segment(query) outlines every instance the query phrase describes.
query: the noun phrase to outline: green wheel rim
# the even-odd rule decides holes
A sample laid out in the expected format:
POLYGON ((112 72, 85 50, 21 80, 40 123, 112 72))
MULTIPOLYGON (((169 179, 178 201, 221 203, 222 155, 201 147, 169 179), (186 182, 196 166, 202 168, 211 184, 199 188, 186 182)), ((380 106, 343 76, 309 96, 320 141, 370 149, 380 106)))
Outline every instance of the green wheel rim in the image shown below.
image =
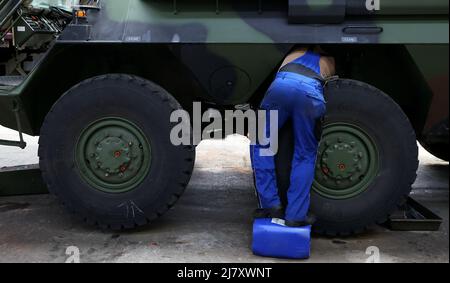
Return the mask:
POLYGON ((150 144, 141 130, 134 124, 126 119, 118 118, 106 118, 96 121, 83 130, 77 142, 76 149, 76 164, 83 179, 94 188, 107 193, 122 193, 130 191, 136 188, 146 177, 150 167, 151 161, 151 148, 150 144))
POLYGON ((312 187, 314 191, 323 196, 332 199, 349 199, 365 191, 369 186, 377 175, 379 170, 379 160, 378 149, 370 136, 360 128, 354 125, 343 123, 335 123, 325 126, 322 141, 319 147, 318 159, 316 165, 316 177, 312 187))

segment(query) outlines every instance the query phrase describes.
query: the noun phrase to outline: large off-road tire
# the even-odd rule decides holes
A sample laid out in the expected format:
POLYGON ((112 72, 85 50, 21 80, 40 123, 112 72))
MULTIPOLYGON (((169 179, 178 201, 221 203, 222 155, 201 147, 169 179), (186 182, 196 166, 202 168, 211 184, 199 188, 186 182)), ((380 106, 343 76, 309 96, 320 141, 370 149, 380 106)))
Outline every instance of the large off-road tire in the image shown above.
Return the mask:
MULTIPOLYGON (((339 80, 328 85, 327 90, 328 97, 327 110, 316 170, 316 176, 311 194, 311 212, 317 216, 318 220, 314 227, 315 232, 330 235, 347 235, 364 231, 371 224, 384 222, 397 206, 405 201, 415 180, 418 166, 418 150, 415 133, 408 119, 399 106, 388 96, 379 90, 364 83, 351 80, 339 80)), ((277 157, 277 166, 278 182, 285 202, 284 194, 289 185, 289 178, 293 147, 291 124, 280 131, 280 151, 277 157)))
POLYGON ((126 75, 105 75, 86 80, 73 87, 56 102, 46 117, 41 129, 39 144, 40 167, 45 181, 51 193, 57 195, 67 208, 88 223, 115 230, 132 228, 147 224, 167 211, 180 197, 188 184, 194 166, 195 150, 192 146, 174 146, 170 140, 170 132, 173 126, 170 122, 170 114, 181 107, 173 97, 162 88, 144 79, 126 75))

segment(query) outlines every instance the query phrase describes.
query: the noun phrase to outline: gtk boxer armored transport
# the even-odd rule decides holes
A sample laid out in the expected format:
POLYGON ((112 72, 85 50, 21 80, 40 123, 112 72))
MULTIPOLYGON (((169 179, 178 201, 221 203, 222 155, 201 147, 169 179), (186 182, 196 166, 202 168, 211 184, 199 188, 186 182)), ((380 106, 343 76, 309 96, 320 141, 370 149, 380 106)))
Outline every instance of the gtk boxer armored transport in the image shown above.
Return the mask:
MULTIPOLYGON (((83 0, 79 1, 47 0, 0 0, 0 125, 19 131, 18 141, 0 140, 1 145, 24 147, 23 133, 39 137, 40 168, 48 190, 59 197, 67 208, 87 222, 104 228, 125 229, 144 225, 161 216, 178 200, 187 186, 194 166, 195 146, 173 145, 170 140, 171 123, 169 117, 174 110, 181 109, 192 112, 193 102, 202 102, 202 109, 213 108, 219 110, 257 108, 286 55, 299 46, 318 46, 335 59, 339 80, 329 82, 326 88, 327 108, 311 198, 311 209, 318 219, 313 229, 322 234, 343 235, 360 232, 373 223, 385 221, 389 215, 409 195, 418 165, 418 141, 435 156, 448 160, 448 35, 448 0, 379 1, 353 0, 316 1, 296 0, 83 0)), ((278 183, 281 188, 288 188, 292 148, 292 133, 288 125, 280 134, 280 149, 277 156, 278 183)))

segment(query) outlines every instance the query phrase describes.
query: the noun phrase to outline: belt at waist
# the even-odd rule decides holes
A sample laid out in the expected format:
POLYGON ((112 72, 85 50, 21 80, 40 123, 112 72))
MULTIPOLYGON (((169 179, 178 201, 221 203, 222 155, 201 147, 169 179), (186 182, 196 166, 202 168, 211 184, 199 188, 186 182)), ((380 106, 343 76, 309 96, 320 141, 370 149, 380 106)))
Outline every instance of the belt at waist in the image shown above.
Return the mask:
POLYGON ((322 76, 311 69, 303 65, 295 63, 289 63, 280 69, 279 72, 286 72, 298 74, 307 77, 314 79, 318 81, 323 85, 325 85, 327 80, 322 77, 322 76))

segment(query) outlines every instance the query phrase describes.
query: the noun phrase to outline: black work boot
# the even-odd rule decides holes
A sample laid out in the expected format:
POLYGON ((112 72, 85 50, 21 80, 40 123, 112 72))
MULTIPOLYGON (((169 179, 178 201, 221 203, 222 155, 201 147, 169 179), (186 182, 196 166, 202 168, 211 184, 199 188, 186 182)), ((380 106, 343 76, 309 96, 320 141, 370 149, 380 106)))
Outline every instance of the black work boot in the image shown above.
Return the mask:
POLYGON ((254 219, 269 218, 269 213, 268 209, 260 208, 259 208, 254 211, 253 216, 254 219))
POLYGON ((317 218, 314 215, 310 214, 306 217, 306 220, 302 221, 291 221, 287 220, 285 221, 285 225, 289 227, 302 227, 312 225, 316 222, 317 218))
POLYGON ((277 206, 270 209, 269 217, 271 218, 275 218, 284 219, 285 215, 285 211, 283 207, 280 205, 281 206, 277 206))
POLYGON ((276 218, 283 219, 284 217, 284 208, 281 206, 275 206, 277 207, 267 208, 268 209, 260 208, 255 210, 253 215, 254 219, 265 218, 276 218))

